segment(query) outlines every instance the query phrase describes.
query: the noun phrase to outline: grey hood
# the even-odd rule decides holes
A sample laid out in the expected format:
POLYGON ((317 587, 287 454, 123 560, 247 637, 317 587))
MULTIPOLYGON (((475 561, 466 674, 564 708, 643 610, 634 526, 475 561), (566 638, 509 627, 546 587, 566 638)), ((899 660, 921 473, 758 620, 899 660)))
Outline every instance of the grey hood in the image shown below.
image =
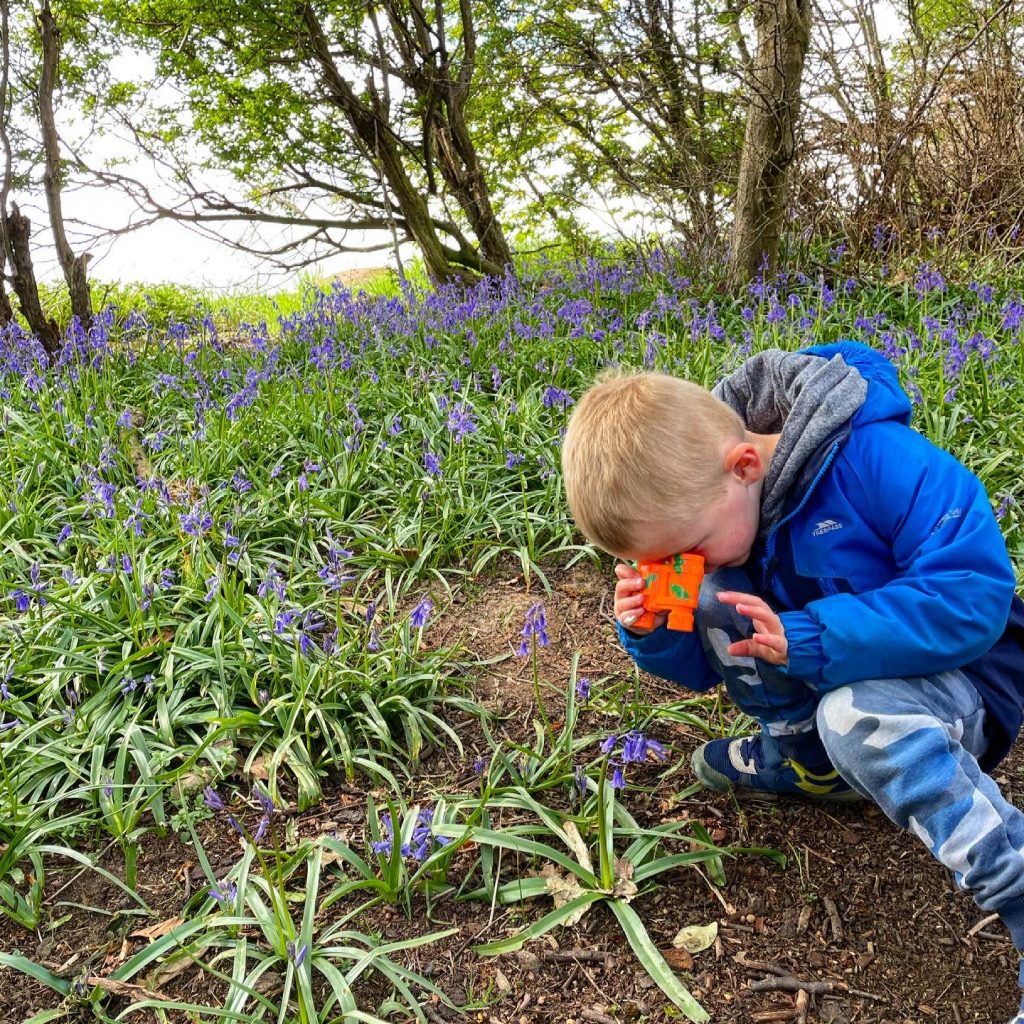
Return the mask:
POLYGON ((765 534, 781 517, 786 498, 798 480, 807 462, 827 439, 843 427, 863 405, 868 391, 868 383, 858 370, 850 366, 838 354, 830 359, 815 355, 773 349, 755 355, 713 389, 713 394, 737 411, 749 431, 761 434, 782 433, 772 458, 762 490, 760 534, 765 534))

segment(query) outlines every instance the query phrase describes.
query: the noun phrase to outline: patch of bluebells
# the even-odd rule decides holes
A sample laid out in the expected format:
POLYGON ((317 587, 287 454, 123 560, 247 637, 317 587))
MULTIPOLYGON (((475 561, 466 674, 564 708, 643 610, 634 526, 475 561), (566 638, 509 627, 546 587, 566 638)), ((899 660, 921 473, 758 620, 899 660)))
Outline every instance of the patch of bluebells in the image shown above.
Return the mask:
POLYGON ((626 787, 625 766, 629 764, 642 764, 651 759, 662 761, 667 757, 668 751, 661 743, 647 736, 640 730, 634 729, 621 736, 610 734, 600 745, 601 752, 609 757, 608 763, 613 769, 610 783, 613 789, 622 790, 626 787))
MULTIPOLYGON (((432 826, 434 812, 433 808, 422 808, 417 812, 416 822, 409 842, 402 844, 400 851, 402 858, 421 862, 429 856, 435 846, 447 846, 453 841, 448 837, 432 835, 432 826)), ((394 845, 394 827, 390 813, 385 812, 380 815, 382 838, 371 844, 373 852, 380 856, 391 857, 394 845)))

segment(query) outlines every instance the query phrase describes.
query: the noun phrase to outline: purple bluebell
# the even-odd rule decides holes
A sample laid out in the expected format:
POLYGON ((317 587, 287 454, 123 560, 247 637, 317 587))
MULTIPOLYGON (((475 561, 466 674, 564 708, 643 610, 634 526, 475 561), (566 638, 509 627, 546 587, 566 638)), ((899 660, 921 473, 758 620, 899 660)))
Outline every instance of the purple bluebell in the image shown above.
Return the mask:
POLYGON ((233 904, 236 902, 238 893, 237 885, 229 880, 225 880, 217 886, 213 886, 208 889, 209 895, 222 904, 233 904))
POLYGON ((219 592, 221 583, 220 577, 216 572, 205 580, 205 584, 207 591, 204 597, 204 601, 208 603, 213 601, 219 592))
POLYGON ((227 810, 226 804, 216 791, 210 786, 206 786, 203 791, 205 806, 216 812, 223 812, 227 810))
POLYGON ((611 734, 600 744, 600 749, 603 754, 609 754, 614 748, 617 742, 617 734, 611 734))
POLYGON ((434 607, 431 599, 425 595, 413 611, 410 617, 410 621, 413 628, 421 629, 426 626, 429 616, 434 607))
POLYGON ((286 948, 288 956, 296 968, 300 967, 306 958, 308 951, 308 944, 304 944, 297 949, 293 941, 289 940, 286 944, 286 948))
POLYGON ((521 633, 522 639, 517 650, 518 656, 527 656, 531 650, 531 637, 542 647, 547 647, 549 643, 545 611, 542 603, 538 602, 530 606, 526 613, 523 627, 521 633))
POLYGON ((284 579, 277 569, 276 564, 272 562, 268 567, 267 575, 259 585, 257 589, 257 594, 261 599, 265 599, 269 594, 273 593, 280 600, 284 600, 286 593, 286 587, 284 579))
POLYGON ((441 478, 442 474, 441 464, 438 456, 428 450, 425 450, 423 459, 425 471, 432 477, 441 478))
POLYGON ((584 703, 589 700, 591 693, 591 680, 587 677, 580 677, 577 681, 575 689, 576 698, 584 703))

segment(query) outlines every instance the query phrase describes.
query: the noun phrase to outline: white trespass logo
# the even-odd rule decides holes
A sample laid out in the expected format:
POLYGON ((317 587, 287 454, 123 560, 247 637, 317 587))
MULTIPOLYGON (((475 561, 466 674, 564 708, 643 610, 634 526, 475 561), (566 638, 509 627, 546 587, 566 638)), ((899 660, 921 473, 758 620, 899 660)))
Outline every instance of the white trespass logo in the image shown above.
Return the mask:
POLYGON ((842 529, 844 524, 833 519, 827 519, 818 522, 812 532, 812 536, 816 537, 842 529))

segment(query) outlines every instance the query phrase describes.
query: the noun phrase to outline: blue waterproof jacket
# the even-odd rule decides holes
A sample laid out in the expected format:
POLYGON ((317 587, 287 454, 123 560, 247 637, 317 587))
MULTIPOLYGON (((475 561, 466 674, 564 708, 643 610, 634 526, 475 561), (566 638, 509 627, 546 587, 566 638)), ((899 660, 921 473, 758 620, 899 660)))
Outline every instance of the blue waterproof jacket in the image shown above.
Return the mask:
MULTIPOLYGON (((779 610, 789 643, 788 674, 822 693, 863 679, 924 676, 959 667, 971 680, 985 703, 989 748, 981 763, 987 770, 1004 757, 1019 732, 1024 714, 1024 604, 1014 593, 1015 575, 983 484, 955 458, 909 427, 912 404, 899 384, 895 368, 879 353, 856 342, 806 348, 802 354, 829 360, 838 355, 868 383, 863 404, 808 456, 775 521, 763 529, 745 567, 756 589, 779 610)), ((660 630, 637 638, 619 627, 624 646, 642 669, 700 691, 719 683, 702 650, 699 634, 660 630)))

